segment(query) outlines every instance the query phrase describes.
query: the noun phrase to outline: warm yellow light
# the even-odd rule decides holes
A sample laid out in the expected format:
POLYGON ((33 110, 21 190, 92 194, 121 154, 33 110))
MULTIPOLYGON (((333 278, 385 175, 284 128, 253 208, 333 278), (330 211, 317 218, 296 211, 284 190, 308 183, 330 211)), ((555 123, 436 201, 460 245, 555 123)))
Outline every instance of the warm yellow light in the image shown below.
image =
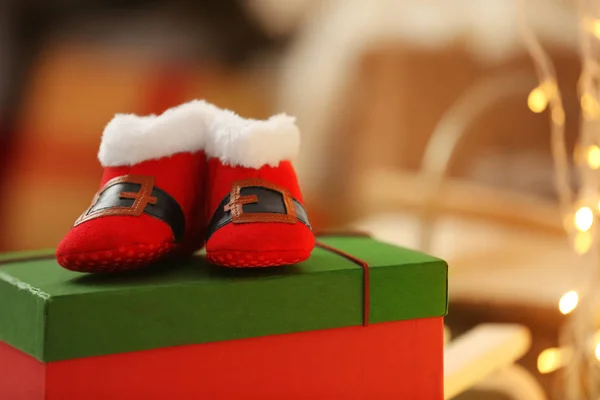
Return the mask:
POLYGON ((581 106, 584 110, 589 109, 593 106, 593 97, 588 93, 584 93, 581 98, 581 106))
POLYGON ((574 242, 574 248, 577 254, 582 255, 586 253, 590 250, 592 242, 592 236, 590 232, 578 232, 575 237, 574 242))
POLYGON ((594 20, 592 27, 593 25, 592 31, 595 36, 599 38, 600 38, 600 21, 596 20, 594 20))
POLYGON ((600 148, 596 145, 591 145, 587 150, 587 162, 591 169, 596 169, 600 168, 600 148))
POLYGON ((600 20, 596 19, 587 19, 585 24, 588 29, 592 34, 598 38, 600 38, 600 20))
POLYGON ((578 295, 576 291, 569 291, 563 295, 560 299, 559 304, 559 309, 562 314, 568 314, 574 310, 577 306, 578 302, 578 295))
POLYGON ((542 351, 539 355, 537 359, 537 367, 540 373, 545 374, 555 371, 563 365, 564 361, 564 355, 560 348, 549 348, 542 351))
POLYGON ((593 342, 595 343, 599 343, 600 341, 600 330, 599 330, 595 332, 593 338, 593 342))
POLYGON ((578 230, 584 232, 588 231, 591 227, 594 221, 594 216, 593 212, 590 207, 582 207, 577 210, 575 214, 575 225, 578 230))
POLYGON ((600 360, 600 330, 599 330, 594 333, 594 353, 596 356, 596 360, 597 358, 599 362, 600 360))
POLYGON ((599 117, 600 115, 600 105, 596 99, 589 93, 584 93, 581 98, 581 107, 584 116, 587 120, 591 120, 599 117))
POLYGON ((544 111, 548 104, 548 99, 543 89, 539 86, 531 91, 528 96, 527 103, 530 110, 536 113, 540 113, 544 111))
POLYGON ((597 331, 596 331, 593 337, 593 341, 595 346, 595 354, 596 358, 600 361, 600 330, 599 330, 597 331))

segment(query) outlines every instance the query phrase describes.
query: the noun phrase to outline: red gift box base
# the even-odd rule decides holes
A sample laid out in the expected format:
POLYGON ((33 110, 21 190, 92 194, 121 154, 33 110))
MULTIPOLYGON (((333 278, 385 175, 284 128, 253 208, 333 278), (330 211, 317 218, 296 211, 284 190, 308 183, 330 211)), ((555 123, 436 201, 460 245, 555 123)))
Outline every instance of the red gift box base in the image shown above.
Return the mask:
POLYGON ((439 400, 443 398, 443 317, 438 317, 353 327, 324 330, 176 347, 54 362, 45 364, 0 341, 0 399, 18 400, 127 399, 245 399, 402 399, 439 400))

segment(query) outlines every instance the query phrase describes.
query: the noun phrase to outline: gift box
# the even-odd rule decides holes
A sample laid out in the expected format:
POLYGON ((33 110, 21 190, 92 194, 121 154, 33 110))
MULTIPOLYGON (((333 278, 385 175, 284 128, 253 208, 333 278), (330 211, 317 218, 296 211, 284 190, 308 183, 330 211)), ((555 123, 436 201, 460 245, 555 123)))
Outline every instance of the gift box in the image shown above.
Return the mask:
POLYGON ((447 265, 443 260, 360 236, 321 236, 310 260, 286 267, 250 269, 229 269, 212 266, 200 255, 175 265, 158 265, 148 270, 116 275, 87 275, 61 269, 49 253, 39 252, 1 255, 0 260, 0 398, 5 399, 199 399, 443 399, 443 317, 447 310, 447 265))

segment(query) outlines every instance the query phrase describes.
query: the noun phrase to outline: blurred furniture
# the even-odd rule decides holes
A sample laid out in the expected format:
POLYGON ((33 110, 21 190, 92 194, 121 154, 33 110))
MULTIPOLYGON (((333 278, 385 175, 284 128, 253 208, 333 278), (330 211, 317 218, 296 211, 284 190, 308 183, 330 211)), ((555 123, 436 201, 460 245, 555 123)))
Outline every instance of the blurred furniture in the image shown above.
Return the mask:
MULTIPOLYGON (((526 81, 507 79, 517 85, 512 87, 502 78, 476 85, 455 103, 442 118, 430 138, 420 172, 416 173, 387 170, 364 172, 360 185, 365 189, 359 199, 366 209, 379 211, 356 223, 355 227, 397 244, 421 249, 445 258, 449 263, 450 312, 446 320, 450 327, 459 331, 466 331, 483 322, 519 323, 529 327, 534 337, 533 346, 522 362, 531 372, 535 372, 537 356, 543 349, 557 345, 559 331, 564 320, 557 307, 560 297, 577 284, 572 266, 578 261, 564 236, 557 204, 553 200, 526 193, 507 190, 463 179, 448 178, 451 163, 459 157, 460 144, 476 132, 466 129, 476 113, 493 106, 495 100, 513 90, 518 90, 526 81)), ((550 377, 537 375, 549 392, 552 382, 550 377)))
POLYGON ((476 389, 504 394, 513 400, 545 400, 546 396, 534 377, 527 371, 514 363, 526 353, 529 348, 531 339, 528 330, 522 326, 507 324, 482 324, 457 338, 446 343, 444 366, 444 399, 450 399, 470 389, 476 389))
MULTIPOLYGON (((314 6, 308 1, 294 40, 283 60, 277 107, 297 116, 303 133, 302 151, 296 165, 303 187, 305 198, 312 213, 330 220, 325 223, 340 225, 366 211, 361 203, 351 201, 358 187, 355 175, 375 169, 418 170, 428 140, 437 122, 454 100, 477 81, 497 74, 521 72, 531 75, 532 85, 536 84, 531 59, 523 47, 517 24, 517 10, 513 3, 501 0, 446 2, 439 0, 415 1, 387 0, 328 0, 314 6)), ((524 96, 531 86, 518 96, 506 97, 495 103, 493 109, 479 116, 470 128, 480 133, 461 145, 461 154, 477 152, 468 158, 459 157, 452 167, 452 175, 470 175, 475 162, 482 165, 492 158, 512 156, 517 149, 525 156, 539 157, 543 166, 550 155, 547 120, 529 112, 525 106, 524 96)), ((579 72, 577 48, 577 33, 573 6, 560 0, 544 1, 528 1, 534 13, 529 17, 533 27, 556 60, 560 86, 564 89, 567 121, 577 121, 578 101, 575 90, 579 72)), ((547 183, 521 182, 521 187, 538 190, 550 196, 553 188, 547 183)), ((577 123, 567 125, 571 146, 577 130, 577 123)), ((512 181, 520 179, 518 171, 506 169, 512 181)), ((494 179, 504 186, 512 184, 495 175, 494 179)), ((489 181, 489 175, 470 178, 489 181)))

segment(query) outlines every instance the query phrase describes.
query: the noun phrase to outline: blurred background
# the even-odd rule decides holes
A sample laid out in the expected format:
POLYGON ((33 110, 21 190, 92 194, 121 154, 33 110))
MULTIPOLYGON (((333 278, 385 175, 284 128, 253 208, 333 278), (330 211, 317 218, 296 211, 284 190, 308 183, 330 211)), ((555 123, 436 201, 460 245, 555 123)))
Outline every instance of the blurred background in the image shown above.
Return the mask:
MULTIPOLYGON (((552 59, 561 93, 567 151, 600 168, 600 148, 575 153, 579 132, 580 99, 577 86, 581 71, 577 3, 563 0, 528 0, 525 12, 512 0, 201 0, 194 1, 88 0, 26 1, 2 0, 0 10, 0 251, 54 247, 89 203, 98 186, 101 170, 96 157, 103 127, 115 113, 153 114, 194 98, 202 98, 247 117, 264 118, 280 111, 295 115, 302 132, 302 152, 296 163, 311 219, 317 230, 358 229, 393 243, 423 250, 450 261, 450 312, 445 322, 453 338, 483 323, 517 324, 528 329, 532 340, 516 362, 538 383, 547 398, 558 398, 579 377, 590 387, 590 376, 569 367, 575 344, 568 342, 572 313, 578 305, 579 271, 592 261, 575 253, 590 253, 591 239, 581 236, 571 244, 565 232, 555 189, 550 120, 543 100, 535 97, 540 82, 530 54, 523 41, 519 19, 526 13, 526 22, 552 59)), ((484 381, 457 394, 460 399, 503 399, 517 396, 484 381)), ((596 361, 593 341, 589 354, 596 361)))

